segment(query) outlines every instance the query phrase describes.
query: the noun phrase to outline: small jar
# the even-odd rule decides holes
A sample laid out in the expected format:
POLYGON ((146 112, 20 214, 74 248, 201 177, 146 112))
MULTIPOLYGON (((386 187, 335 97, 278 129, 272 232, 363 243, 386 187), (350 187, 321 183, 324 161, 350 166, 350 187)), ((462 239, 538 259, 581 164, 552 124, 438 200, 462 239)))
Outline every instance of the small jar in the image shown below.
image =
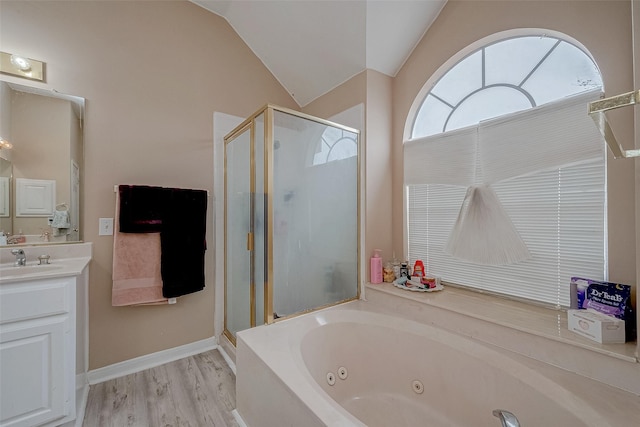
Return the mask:
POLYGON ((387 262, 384 267, 383 270, 383 281, 386 283, 392 283, 395 279, 396 278, 394 274, 392 264, 389 262, 387 262))
POLYGON ((394 275, 396 279, 401 277, 401 263, 394 257, 393 261, 392 262, 392 267, 394 275))

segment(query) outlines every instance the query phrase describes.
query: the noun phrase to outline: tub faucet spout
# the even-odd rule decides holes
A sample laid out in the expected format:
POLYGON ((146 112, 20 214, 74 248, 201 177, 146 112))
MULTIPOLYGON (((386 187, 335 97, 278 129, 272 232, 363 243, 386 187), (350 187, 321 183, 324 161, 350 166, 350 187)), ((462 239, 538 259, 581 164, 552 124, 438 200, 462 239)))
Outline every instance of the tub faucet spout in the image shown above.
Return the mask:
POLYGON ((14 249, 10 251, 12 252, 11 253, 16 256, 16 259, 14 265, 17 266, 25 266, 26 264, 26 257, 23 249, 14 249))
POLYGON ((502 427, 520 427, 519 422, 514 414, 508 411, 504 410, 497 409, 493 411, 493 415, 498 418, 499 418, 502 424, 502 427))

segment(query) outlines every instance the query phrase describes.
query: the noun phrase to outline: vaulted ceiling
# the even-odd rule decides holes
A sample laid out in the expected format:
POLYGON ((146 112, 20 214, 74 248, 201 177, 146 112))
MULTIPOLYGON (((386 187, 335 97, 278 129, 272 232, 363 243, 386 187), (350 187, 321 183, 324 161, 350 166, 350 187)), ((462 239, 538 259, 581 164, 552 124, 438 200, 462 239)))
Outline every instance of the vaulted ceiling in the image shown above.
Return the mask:
POLYGON ((194 3, 225 18, 244 41, 293 97, 300 106, 304 106, 366 69, 373 69, 392 77, 397 73, 423 35, 436 18, 447 0, 190 0, 194 3))

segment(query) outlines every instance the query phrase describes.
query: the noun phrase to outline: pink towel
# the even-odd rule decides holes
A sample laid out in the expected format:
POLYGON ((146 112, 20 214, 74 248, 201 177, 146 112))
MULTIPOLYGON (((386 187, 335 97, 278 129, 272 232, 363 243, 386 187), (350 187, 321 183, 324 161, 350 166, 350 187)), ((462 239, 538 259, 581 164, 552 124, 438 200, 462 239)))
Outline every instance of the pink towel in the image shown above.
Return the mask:
POLYGON ((114 222, 113 268, 112 275, 113 282, 112 293, 112 306, 148 305, 167 304, 167 299, 162 296, 161 259, 160 233, 122 233, 118 232, 119 214, 119 197, 116 195, 116 210, 114 222))

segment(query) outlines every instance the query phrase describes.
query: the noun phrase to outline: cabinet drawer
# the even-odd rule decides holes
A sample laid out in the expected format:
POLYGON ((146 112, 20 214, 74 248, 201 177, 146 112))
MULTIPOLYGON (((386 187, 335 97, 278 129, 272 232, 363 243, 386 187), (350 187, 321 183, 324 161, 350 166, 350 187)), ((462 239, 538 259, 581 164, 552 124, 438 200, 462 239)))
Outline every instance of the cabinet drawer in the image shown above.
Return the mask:
POLYGON ((0 323, 5 323, 59 314, 69 313, 71 300, 69 290, 73 283, 73 279, 64 278, 51 280, 13 283, 0 286, 0 323))

